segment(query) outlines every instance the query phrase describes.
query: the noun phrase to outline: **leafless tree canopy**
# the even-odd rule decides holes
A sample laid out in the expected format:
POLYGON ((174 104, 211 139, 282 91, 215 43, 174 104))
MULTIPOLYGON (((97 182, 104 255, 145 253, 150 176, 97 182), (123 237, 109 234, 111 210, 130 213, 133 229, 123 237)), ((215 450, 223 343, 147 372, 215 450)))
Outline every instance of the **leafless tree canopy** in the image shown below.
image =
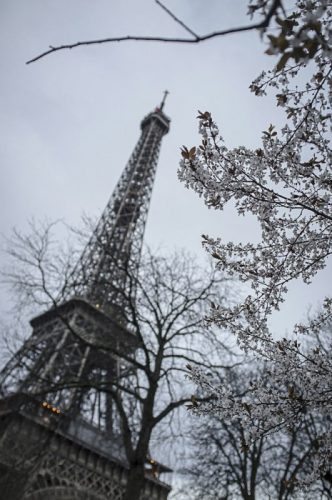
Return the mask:
MULTIPOLYGON (((52 330, 50 339, 38 334, 26 341, 4 371, 3 391, 10 390, 9 384, 20 383, 21 390, 40 398, 49 395, 61 411, 79 415, 107 432, 118 433, 122 436, 125 455, 130 468, 126 498, 130 499, 142 488, 146 459, 154 452, 158 452, 158 433, 170 441, 175 430, 173 414, 186 404, 193 405, 190 386, 186 382, 187 365, 217 370, 232 364, 229 348, 221 342, 214 330, 204 325, 203 318, 210 300, 222 300, 219 281, 212 272, 200 269, 191 257, 185 254, 174 254, 168 257, 154 256, 148 249, 143 256, 138 276, 127 276, 136 292, 123 298, 125 306, 118 328, 118 342, 112 336, 107 340, 103 334, 86 334, 92 326, 87 322, 82 330, 80 320, 73 320, 70 309, 75 309, 75 301, 62 302, 66 295, 67 277, 72 271, 72 256, 61 252, 54 255, 55 242, 52 235, 52 224, 41 227, 32 224, 30 235, 24 235, 16 231, 9 246, 9 252, 13 260, 13 267, 5 273, 5 278, 18 294, 19 304, 34 305, 43 310, 50 308, 48 313, 33 322, 34 329, 41 328, 49 314, 57 321, 57 330, 52 330), (100 406, 104 401, 109 402, 104 414, 112 412, 111 424, 100 422, 100 406), (169 431, 162 430, 163 421, 167 422, 169 431), (66 361, 71 356, 70 369, 66 361), (66 330, 66 340, 61 340, 66 330)), ((96 315, 100 314, 97 305, 90 305, 96 315)))

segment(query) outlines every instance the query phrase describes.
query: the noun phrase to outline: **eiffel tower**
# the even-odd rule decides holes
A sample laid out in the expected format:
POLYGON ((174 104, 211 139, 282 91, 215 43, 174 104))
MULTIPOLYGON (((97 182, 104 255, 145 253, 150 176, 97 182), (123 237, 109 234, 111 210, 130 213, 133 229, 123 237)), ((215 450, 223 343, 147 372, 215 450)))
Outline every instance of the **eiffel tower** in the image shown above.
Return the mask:
MULTIPOLYGON (((68 282, 67 294, 61 303, 31 320, 32 334, 1 371, 0 379, 0 500, 122 500, 126 486, 128 467, 117 413, 111 395, 100 388, 116 377, 130 375, 134 368, 126 361, 137 348, 137 338, 125 322, 126 299, 136 296, 132 277, 137 275, 144 232, 162 138, 168 132, 170 120, 163 111, 167 90, 160 105, 141 121, 141 136, 95 229, 68 282)), ((147 471, 142 500, 165 500, 171 488, 161 480, 159 474, 171 470, 158 463, 154 475, 147 471)))

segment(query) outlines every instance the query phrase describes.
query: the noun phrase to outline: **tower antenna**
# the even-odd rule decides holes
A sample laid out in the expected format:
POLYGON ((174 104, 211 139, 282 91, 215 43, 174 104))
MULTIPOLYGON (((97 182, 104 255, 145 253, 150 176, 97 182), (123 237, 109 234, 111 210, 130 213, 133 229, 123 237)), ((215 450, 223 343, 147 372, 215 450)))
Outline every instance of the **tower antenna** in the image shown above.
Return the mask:
POLYGON ((166 98, 169 93, 169 92, 170 91, 166 90, 165 89, 162 101, 159 108, 160 110, 161 111, 162 111, 165 103, 166 98))

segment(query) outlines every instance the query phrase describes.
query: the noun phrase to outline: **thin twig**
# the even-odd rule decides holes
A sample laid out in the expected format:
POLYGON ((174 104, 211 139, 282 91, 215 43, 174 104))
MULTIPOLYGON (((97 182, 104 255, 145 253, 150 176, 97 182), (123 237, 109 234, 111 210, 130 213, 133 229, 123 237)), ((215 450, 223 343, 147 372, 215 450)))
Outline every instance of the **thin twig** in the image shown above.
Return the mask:
MULTIPOLYGON (((276 11, 282 6, 281 0, 274 0, 265 18, 259 23, 217 31, 201 36, 194 34, 194 38, 163 37, 155 36, 130 36, 112 37, 100 39, 90 40, 57 46, 50 46, 48 50, 27 61, 26 64, 32 63, 52 53, 66 49, 72 49, 81 46, 95 45, 100 44, 117 42, 130 41, 160 42, 169 43, 174 43, 193 44, 203 42, 218 37, 234 33, 247 32, 245 31, 264 29, 268 27, 271 20, 276 11)), ((169 14, 179 23, 181 22, 169 11, 169 14)))
POLYGON ((155 0, 156 3, 169 15, 172 19, 183 27, 183 28, 197 39, 201 38, 200 37, 177 17, 176 17, 174 13, 169 10, 160 0, 155 0))

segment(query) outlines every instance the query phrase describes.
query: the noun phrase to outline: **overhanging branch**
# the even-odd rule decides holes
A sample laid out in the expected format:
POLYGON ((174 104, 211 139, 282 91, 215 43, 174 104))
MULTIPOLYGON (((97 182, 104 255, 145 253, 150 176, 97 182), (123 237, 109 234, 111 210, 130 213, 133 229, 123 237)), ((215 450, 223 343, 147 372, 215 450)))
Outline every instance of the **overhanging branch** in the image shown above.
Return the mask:
POLYGON ((151 36, 141 36, 131 35, 116 37, 109 37, 97 39, 81 41, 73 43, 56 46, 49 46, 49 49, 45 51, 33 58, 27 61, 26 64, 30 64, 52 53, 67 49, 73 49, 82 46, 98 45, 108 43, 131 41, 142 42, 159 42, 170 43, 193 44, 199 43, 230 34, 244 32, 254 30, 264 29, 268 27, 272 18, 278 9, 282 7, 282 3, 281 0, 274 0, 269 10, 264 18, 261 22, 238 27, 235 27, 216 31, 200 36, 195 33, 187 26, 180 22, 172 12, 159 2, 158 3, 167 13, 193 35, 192 37, 173 37, 151 36))

